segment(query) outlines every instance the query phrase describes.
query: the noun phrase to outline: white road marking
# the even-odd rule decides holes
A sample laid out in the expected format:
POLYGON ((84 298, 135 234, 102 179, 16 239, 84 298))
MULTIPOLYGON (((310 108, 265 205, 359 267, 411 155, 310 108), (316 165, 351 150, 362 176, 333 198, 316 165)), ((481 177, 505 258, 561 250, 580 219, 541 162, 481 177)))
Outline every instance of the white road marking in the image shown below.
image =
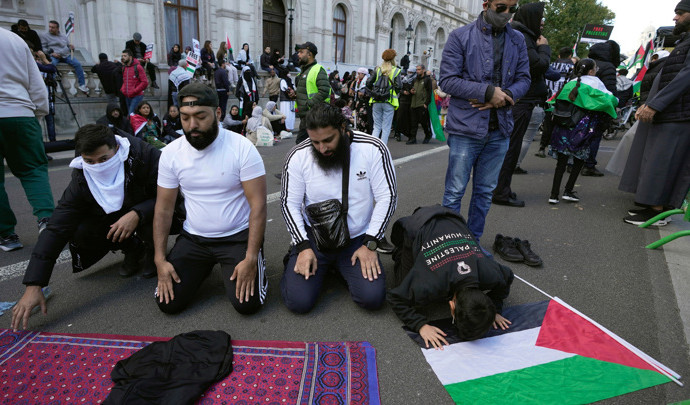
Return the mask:
MULTIPOLYGON (((29 261, 27 260, 21 262, 1 267, 0 268, 0 282, 17 277, 23 276, 29 261)), ((393 161, 394 167, 414 160, 440 152, 447 150, 448 148, 445 144, 444 146, 438 147, 411 155, 396 159, 393 161)), ((56 265, 64 262, 71 261, 71 256, 68 250, 64 250, 57 259, 56 265)), ((280 191, 267 195, 267 204, 269 204, 280 200, 280 191)), ((63 167, 50 168, 49 171, 55 171, 69 169, 69 166, 63 167)))

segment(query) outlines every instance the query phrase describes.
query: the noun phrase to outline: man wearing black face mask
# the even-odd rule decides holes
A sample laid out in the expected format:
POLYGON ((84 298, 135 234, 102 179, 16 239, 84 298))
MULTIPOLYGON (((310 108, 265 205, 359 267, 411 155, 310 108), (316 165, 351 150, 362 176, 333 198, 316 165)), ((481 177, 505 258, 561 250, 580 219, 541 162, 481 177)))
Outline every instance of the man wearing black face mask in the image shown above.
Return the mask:
POLYGON ((533 110, 537 104, 545 102, 548 94, 548 90, 544 75, 550 64, 551 49, 546 38, 542 35, 544 8, 544 2, 526 4, 520 7, 513 19, 511 26, 524 35, 529 61, 531 84, 527 93, 519 99, 513 108, 514 127, 510 137, 509 147, 502 165, 497 185, 493 195, 493 203, 501 205, 516 207, 524 207, 524 201, 517 200, 510 187, 512 176, 517 164, 523 139, 531 118, 533 110))
POLYGON ((512 104, 526 94, 530 86, 529 62, 524 37, 507 23, 517 10, 517 0, 492 0, 484 2, 484 10, 475 23, 456 29, 450 34, 442 55, 439 85, 451 98, 446 125, 450 150, 443 202, 444 206, 459 212, 469 178, 473 174, 473 193, 467 220, 468 226, 477 239, 481 237, 501 165, 504 160, 513 126, 512 104))
POLYGON ((200 83, 186 85, 178 94, 181 121, 185 137, 178 137, 163 150, 159 164, 157 198, 153 225, 156 267, 158 274, 156 301, 162 312, 178 313, 188 306, 205 278, 209 276, 215 264, 220 263, 227 295, 235 310, 243 314, 252 314, 260 309, 266 297, 267 283, 262 247, 266 220, 266 186, 264 165, 259 153, 251 142, 239 134, 219 128, 220 108, 216 91, 200 83), (187 215, 182 231, 170 253, 166 256, 169 229, 178 191, 184 195, 187 215))

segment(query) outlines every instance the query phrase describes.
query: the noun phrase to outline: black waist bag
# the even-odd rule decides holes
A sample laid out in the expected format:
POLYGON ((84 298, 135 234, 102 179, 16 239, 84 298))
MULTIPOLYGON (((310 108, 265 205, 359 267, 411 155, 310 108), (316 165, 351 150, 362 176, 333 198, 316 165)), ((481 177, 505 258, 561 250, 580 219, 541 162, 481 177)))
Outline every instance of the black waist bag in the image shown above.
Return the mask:
POLYGON ((330 251, 340 249, 348 246, 350 242, 350 235, 347 221, 348 207, 349 169, 350 158, 349 152, 342 171, 342 203, 336 199, 331 199, 321 202, 308 205, 305 210, 312 229, 312 232, 316 243, 318 251, 330 251))
POLYGON ((553 112, 552 113, 554 124, 558 126, 573 129, 587 113, 587 111, 565 100, 556 100, 553 112))

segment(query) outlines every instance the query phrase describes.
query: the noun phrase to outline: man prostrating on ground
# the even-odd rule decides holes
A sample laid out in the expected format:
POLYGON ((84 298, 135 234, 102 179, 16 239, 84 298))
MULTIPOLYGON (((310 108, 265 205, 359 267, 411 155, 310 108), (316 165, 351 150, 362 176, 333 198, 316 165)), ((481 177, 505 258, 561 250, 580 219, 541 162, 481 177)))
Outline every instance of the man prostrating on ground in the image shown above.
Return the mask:
POLYGON ((308 313, 315 305, 326 273, 330 270, 338 271, 346 281, 353 301, 363 308, 373 310, 381 307, 385 298, 385 279, 376 250, 396 206, 397 196, 395 173, 389 151, 381 141, 366 134, 351 131, 346 125, 346 119, 339 108, 320 103, 307 113, 305 125, 309 138, 296 146, 287 156, 282 175, 281 200, 282 212, 294 245, 291 250, 281 283, 281 290, 284 302, 292 312, 308 313))
POLYGON ((178 94, 181 122, 185 136, 178 138, 163 149, 159 165, 157 202, 155 207, 154 224, 155 261, 158 274, 156 301, 162 312, 178 313, 190 304, 204 279, 208 277, 216 263, 220 263, 227 296, 236 310, 243 314, 255 313, 263 304, 266 296, 267 284, 262 247, 266 221, 266 192, 265 169, 258 151, 246 138, 219 127, 220 109, 216 92, 205 84, 193 83, 183 88, 178 94), (175 201, 179 190, 184 196, 187 215, 182 231, 170 253, 166 256, 167 239, 175 201))

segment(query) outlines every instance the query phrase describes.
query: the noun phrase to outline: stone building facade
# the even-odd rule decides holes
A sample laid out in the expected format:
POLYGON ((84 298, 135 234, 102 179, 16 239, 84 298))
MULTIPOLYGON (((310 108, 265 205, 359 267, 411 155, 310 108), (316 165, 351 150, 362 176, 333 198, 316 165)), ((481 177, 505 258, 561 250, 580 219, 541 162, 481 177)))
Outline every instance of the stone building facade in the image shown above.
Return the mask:
MULTIPOLYGON (((192 45, 192 37, 200 41, 211 40, 214 51, 228 37, 236 56, 243 43, 249 43, 251 56, 257 63, 263 47, 269 45, 284 52, 298 43, 310 40, 320 48, 316 59, 327 64, 342 64, 348 69, 355 66, 374 66, 379 63, 382 51, 388 48, 396 49, 399 58, 410 48, 412 64, 423 62, 433 71, 438 68, 443 47, 450 31, 473 21, 481 10, 482 0, 0 0, 0 26, 7 28, 21 18, 27 20, 32 28, 40 32, 46 29, 49 20, 56 19, 63 27, 69 12, 75 13, 75 30, 71 38, 87 75, 87 85, 92 89, 90 98, 75 94, 74 79, 68 67, 64 66, 66 90, 81 122, 91 122, 105 111, 97 77, 88 72, 102 51, 117 60, 126 41, 136 32, 142 33, 142 42, 155 44, 153 61, 159 68, 161 90, 150 89, 146 97, 161 116, 165 113, 166 103, 167 54, 173 44, 192 45)), ((56 121, 58 128, 72 129, 70 112, 59 100, 56 121)))

